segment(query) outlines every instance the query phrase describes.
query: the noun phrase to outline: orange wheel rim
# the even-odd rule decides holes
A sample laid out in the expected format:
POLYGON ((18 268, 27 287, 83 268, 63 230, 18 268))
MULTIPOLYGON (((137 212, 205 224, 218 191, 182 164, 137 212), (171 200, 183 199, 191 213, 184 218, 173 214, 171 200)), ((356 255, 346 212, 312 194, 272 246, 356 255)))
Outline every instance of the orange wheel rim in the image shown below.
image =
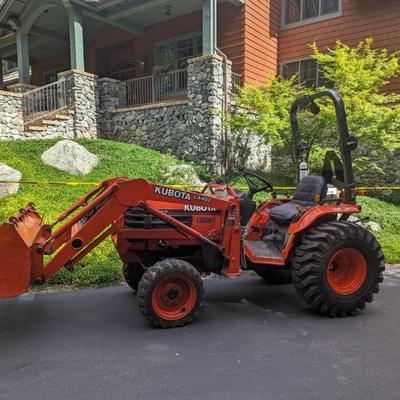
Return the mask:
POLYGON ((367 263, 363 254, 358 250, 354 248, 344 248, 339 250, 332 256, 328 265, 327 274, 327 281, 332 290, 338 294, 343 295, 349 295, 355 293, 363 284, 367 275, 367 263))
POLYGON ((166 320, 178 320, 188 315, 194 309, 197 299, 197 292, 195 284, 193 283, 191 279, 184 275, 176 275, 174 276, 166 277, 157 284, 153 292, 152 299, 152 306, 156 314, 160 317, 166 320))

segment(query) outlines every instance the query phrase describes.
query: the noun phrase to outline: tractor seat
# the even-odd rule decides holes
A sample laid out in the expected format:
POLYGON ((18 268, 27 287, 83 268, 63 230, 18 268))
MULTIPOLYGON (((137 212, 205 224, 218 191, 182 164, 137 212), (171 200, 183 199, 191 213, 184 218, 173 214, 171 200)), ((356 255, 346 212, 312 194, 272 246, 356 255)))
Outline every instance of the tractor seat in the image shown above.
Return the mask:
POLYGON ((302 179, 299 183, 291 201, 288 202, 274 208, 269 212, 270 218, 274 221, 280 224, 290 224, 294 218, 298 216, 301 211, 298 210, 314 205, 325 198, 327 193, 327 186, 325 178, 321 176, 309 175, 302 179))

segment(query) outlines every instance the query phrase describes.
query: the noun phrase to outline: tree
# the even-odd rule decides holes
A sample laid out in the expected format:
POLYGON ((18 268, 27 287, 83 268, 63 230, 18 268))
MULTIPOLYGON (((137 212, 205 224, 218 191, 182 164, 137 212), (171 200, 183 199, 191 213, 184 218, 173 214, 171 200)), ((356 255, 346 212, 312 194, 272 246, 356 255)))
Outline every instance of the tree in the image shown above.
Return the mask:
MULTIPOLYGON (((323 53, 314 42, 311 46, 313 53, 312 58, 317 61, 326 86, 338 90, 344 99, 347 112, 350 132, 360 139, 361 147, 375 150, 374 156, 384 156, 386 152, 399 148, 400 140, 400 95, 386 93, 385 88, 393 78, 400 74, 399 52, 390 53, 385 49, 373 49, 373 41, 370 37, 353 48, 337 40, 335 47, 323 53)), ((296 98, 314 91, 316 88, 307 88, 298 83, 298 75, 288 80, 278 77, 271 77, 267 84, 244 86, 236 100, 242 112, 232 113, 229 119, 231 127, 240 132, 253 132, 264 136, 267 142, 290 151, 293 163, 297 167, 296 157, 293 153, 292 135, 290 130, 289 113, 291 105, 296 98)), ((320 165, 322 155, 321 144, 336 146, 332 139, 339 137, 332 133, 336 125, 334 108, 329 101, 320 100, 321 111, 316 117, 304 111, 300 119, 303 134, 302 141, 310 147, 306 158, 314 165, 320 165)), ((371 159, 361 152, 357 156, 355 167, 362 168, 368 162, 369 167, 380 168, 376 162, 371 163, 371 159)), ((321 87, 317 90, 323 90, 327 87, 321 87)))

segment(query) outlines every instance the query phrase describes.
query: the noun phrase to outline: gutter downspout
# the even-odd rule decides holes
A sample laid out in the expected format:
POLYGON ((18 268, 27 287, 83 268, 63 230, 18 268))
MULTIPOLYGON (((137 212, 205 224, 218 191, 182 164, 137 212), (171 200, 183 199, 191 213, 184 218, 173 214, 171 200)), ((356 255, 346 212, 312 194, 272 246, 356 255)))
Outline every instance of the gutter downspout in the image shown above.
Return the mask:
POLYGON ((224 98, 222 110, 223 112, 222 122, 223 126, 222 131, 222 139, 224 144, 222 166, 225 173, 229 170, 229 136, 228 127, 225 120, 227 114, 229 110, 229 93, 228 70, 228 58, 225 53, 223 53, 217 46, 216 52, 223 57, 224 61, 224 80, 223 84, 224 88, 224 98))

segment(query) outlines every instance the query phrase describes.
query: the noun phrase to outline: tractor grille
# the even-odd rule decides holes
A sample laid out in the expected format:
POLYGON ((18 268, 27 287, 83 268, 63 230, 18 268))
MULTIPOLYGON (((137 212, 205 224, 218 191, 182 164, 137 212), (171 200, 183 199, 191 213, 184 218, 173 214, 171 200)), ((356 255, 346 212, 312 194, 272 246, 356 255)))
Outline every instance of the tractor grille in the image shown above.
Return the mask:
MULTIPOLYGON (((138 208, 130 208, 125 214, 125 229, 153 229, 172 228, 171 226, 160 219, 146 212, 142 209, 138 208)), ((171 216, 187 226, 191 226, 193 219, 191 215, 181 214, 167 213, 171 216)))

